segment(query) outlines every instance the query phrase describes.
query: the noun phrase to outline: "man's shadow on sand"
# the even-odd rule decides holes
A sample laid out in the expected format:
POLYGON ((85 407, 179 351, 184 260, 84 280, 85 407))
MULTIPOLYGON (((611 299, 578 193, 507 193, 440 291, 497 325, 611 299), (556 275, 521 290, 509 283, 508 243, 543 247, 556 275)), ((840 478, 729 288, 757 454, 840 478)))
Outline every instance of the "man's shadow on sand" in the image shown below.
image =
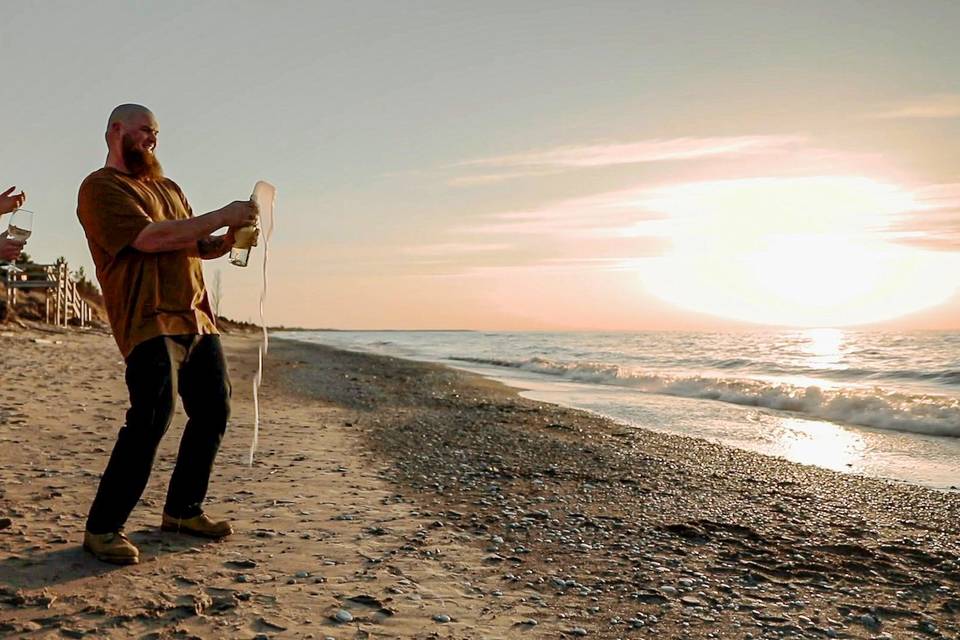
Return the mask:
MULTIPOLYGON (((137 565, 116 565, 102 562, 83 549, 81 544, 67 543, 51 549, 32 550, 16 555, 0 559, 0 585, 16 589, 36 589, 65 583, 87 577, 94 577, 137 565)), ((148 563, 157 557, 182 553, 199 546, 214 542, 182 534, 160 533, 155 529, 140 529, 127 535, 140 551, 140 564, 148 563)))

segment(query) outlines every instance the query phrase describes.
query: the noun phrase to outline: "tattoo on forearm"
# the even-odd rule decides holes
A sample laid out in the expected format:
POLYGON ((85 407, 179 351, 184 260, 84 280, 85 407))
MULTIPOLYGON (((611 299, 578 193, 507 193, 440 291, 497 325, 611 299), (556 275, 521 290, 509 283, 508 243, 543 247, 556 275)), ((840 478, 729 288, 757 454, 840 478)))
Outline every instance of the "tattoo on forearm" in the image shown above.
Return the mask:
POLYGON ((224 238, 211 236, 198 241, 198 252, 201 257, 220 255, 224 254, 224 238))

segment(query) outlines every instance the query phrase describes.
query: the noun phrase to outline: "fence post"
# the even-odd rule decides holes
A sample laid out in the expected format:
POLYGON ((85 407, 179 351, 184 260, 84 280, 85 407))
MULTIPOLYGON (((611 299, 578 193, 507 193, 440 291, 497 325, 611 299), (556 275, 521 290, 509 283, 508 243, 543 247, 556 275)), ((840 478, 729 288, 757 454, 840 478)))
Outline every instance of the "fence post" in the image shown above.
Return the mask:
POLYGON ((59 267, 57 264, 54 271, 56 296, 55 301, 55 317, 54 322, 55 326, 59 326, 60 319, 61 299, 60 282, 59 271, 59 267))
POLYGON ((68 286, 66 275, 66 266, 64 262, 60 262, 60 277, 63 284, 64 298, 62 325, 63 327, 67 327, 67 322, 69 310, 69 295, 68 286))
POLYGON ((65 292, 62 285, 62 263, 58 262, 56 267, 57 289, 57 316, 55 324, 57 326, 61 326, 61 319, 65 309, 65 292))

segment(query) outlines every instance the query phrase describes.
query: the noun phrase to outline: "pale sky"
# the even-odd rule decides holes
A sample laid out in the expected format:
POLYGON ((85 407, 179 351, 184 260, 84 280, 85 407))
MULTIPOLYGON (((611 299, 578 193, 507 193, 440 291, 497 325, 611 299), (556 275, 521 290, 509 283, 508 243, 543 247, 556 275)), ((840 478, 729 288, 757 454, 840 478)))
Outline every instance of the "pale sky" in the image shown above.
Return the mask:
MULTIPOLYGON (((752 323, 816 325, 870 322, 909 328, 960 328, 960 72, 960 3, 944 1, 547 2, 0 2, 4 50, 0 186, 16 184, 29 192, 27 208, 38 212, 27 251, 41 262, 61 255, 93 272, 75 210, 77 186, 106 156, 103 135, 107 114, 120 102, 146 103, 161 123, 157 156, 200 214, 248 195, 257 179, 270 180, 279 190, 276 234, 271 246, 268 321, 272 324, 346 328, 594 329, 721 329, 752 323)), ((207 264, 208 278, 221 271, 226 316, 256 318, 258 269, 232 267, 225 259, 207 264)))

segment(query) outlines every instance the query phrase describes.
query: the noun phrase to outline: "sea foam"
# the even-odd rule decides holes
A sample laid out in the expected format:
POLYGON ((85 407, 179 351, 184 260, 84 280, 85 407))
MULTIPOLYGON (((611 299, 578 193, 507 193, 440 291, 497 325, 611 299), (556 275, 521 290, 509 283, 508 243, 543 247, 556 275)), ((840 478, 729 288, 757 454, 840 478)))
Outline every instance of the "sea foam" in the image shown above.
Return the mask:
POLYGON ((814 385, 804 386, 746 378, 717 378, 706 376, 683 376, 646 372, 610 363, 588 362, 568 363, 537 357, 521 360, 454 357, 458 361, 519 369, 574 381, 625 387, 648 393, 709 400, 797 413, 809 417, 875 428, 939 436, 960 437, 960 401, 946 396, 889 391, 877 386, 840 387, 826 388, 814 385))

